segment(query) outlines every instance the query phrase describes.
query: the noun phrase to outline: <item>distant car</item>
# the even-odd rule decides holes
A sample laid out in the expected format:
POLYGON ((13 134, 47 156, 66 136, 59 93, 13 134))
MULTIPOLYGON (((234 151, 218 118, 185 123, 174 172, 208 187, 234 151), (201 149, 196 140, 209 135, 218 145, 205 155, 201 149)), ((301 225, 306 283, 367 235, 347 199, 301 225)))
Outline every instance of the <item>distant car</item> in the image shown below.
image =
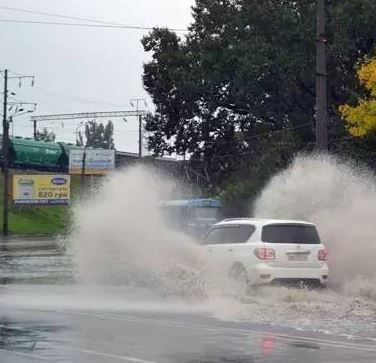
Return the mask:
POLYGON ((167 226, 173 229, 187 234, 196 240, 200 240, 205 232, 214 224, 220 220, 220 216, 221 204, 220 200, 211 198, 210 199, 192 198, 192 199, 164 201, 160 205, 167 226))
POLYGON ((314 224, 302 221, 255 219, 247 218, 245 219, 226 219, 212 226, 203 238, 202 242, 212 260, 227 272, 231 278, 244 281, 251 285, 274 283, 282 283, 305 284, 323 286, 327 283, 329 269, 327 263, 328 251, 321 242, 316 228, 314 224))

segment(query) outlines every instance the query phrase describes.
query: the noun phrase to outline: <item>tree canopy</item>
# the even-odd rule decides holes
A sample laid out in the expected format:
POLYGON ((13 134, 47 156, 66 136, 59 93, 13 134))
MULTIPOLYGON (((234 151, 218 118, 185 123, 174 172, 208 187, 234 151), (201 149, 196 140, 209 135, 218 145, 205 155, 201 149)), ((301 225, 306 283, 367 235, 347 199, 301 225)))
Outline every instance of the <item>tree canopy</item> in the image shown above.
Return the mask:
POLYGON ((37 131, 36 136, 36 140, 41 141, 45 141, 54 142, 56 138, 56 136, 54 132, 52 131, 48 131, 48 129, 44 127, 42 131, 37 131))
MULTIPOLYGON (((143 82, 156 107, 155 113, 148 117, 146 128, 150 132, 149 149, 158 155, 166 153, 188 154, 192 160, 204 160, 209 173, 220 173, 225 176, 242 167, 240 161, 244 155, 250 160, 258 160, 264 151, 265 141, 275 142, 275 135, 286 135, 293 151, 299 150, 313 142, 315 119, 315 45, 316 9, 314 0, 293 1, 289 0, 197 0, 192 9, 193 21, 186 36, 180 36, 168 29, 158 28, 143 38, 142 43, 146 52, 151 53, 151 61, 144 65, 143 82)), ((327 3, 328 37, 329 111, 331 129, 337 129, 342 124, 338 116, 338 105, 347 102, 355 88, 354 65, 356 60, 368 53, 376 46, 376 38, 374 34, 374 16, 376 12, 376 2, 372 0, 332 0, 327 3)))
POLYGON ((357 77, 360 83, 366 89, 366 96, 358 100, 357 105, 353 106, 346 104, 339 107, 340 111, 348 127, 350 133, 354 136, 360 137, 365 136, 372 132, 376 132, 376 56, 371 57, 367 57, 357 66, 357 77))
POLYGON ((86 141, 84 142, 84 138, 83 134, 79 131, 76 142, 78 146, 82 146, 85 144, 86 147, 100 148, 107 149, 114 149, 115 147, 114 143, 113 136, 114 129, 112 121, 108 121, 105 127, 102 123, 98 123, 94 120, 86 123, 85 126, 85 137, 86 141))

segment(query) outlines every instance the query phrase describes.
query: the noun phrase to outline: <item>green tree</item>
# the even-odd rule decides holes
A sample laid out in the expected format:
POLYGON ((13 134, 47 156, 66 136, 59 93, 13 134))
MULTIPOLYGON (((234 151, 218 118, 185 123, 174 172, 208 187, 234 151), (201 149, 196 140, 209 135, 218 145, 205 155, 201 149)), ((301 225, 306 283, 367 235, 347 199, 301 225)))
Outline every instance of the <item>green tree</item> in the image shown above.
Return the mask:
POLYGON ((55 133, 52 131, 48 131, 48 129, 44 127, 42 131, 37 131, 36 136, 36 140, 40 141, 44 141, 53 142, 55 141, 56 137, 55 133))
MULTIPOLYGON (((316 9, 314 0, 263 0, 197 0, 193 10, 193 21, 187 36, 183 38, 166 29, 155 29, 142 40, 145 51, 150 52, 152 60, 144 65, 143 84, 156 105, 156 112, 148 117, 146 128, 150 132, 149 147, 155 154, 176 153, 180 155, 189 154, 192 160, 203 161, 208 172, 213 176, 216 183, 224 180, 236 170, 243 167, 241 155, 247 155, 249 160, 256 163, 266 150, 262 145, 276 133, 292 130, 291 148, 296 151, 306 147, 314 141, 315 105, 315 43, 316 9)), ((355 85, 353 65, 359 57, 370 52, 376 45, 374 33, 374 16, 376 12, 376 2, 372 0, 333 0, 327 3, 328 31, 328 55, 330 132, 338 134, 342 127, 338 114, 338 106, 348 99, 355 85)))
POLYGON ((108 122, 104 127, 103 123, 98 123, 94 120, 86 123, 85 126, 85 142, 84 137, 81 132, 78 133, 78 137, 76 141, 77 146, 82 146, 85 144, 86 147, 100 148, 107 149, 114 149, 115 147, 113 137, 114 129, 112 121, 108 121, 108 122))

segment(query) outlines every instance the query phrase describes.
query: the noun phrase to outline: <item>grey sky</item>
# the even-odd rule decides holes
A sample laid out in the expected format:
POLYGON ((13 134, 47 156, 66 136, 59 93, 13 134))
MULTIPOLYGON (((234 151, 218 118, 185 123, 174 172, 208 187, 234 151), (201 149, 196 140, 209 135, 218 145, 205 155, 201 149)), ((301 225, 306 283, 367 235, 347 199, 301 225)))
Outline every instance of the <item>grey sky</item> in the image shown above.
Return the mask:
MULTIPOLYGON (((30 88, 26 81, 20 90, 17 79, 11 83, 11 88, 20 100, 39 103, 37 114, 64 113, 94 111, 124 110, 131 109, 129 101, 132 98, 147 98, 141 82, 142 65, 148 58, 139 41, 146 31, 119 29, 65 27, 46 25, 12 24, 0 23, 0 29, 2 48, 0 59, 0 69, 8 68, 13 71, 23 74, 36 76, 35 88, 30 88)), ((0 6, 26 9, 95 19, 126 24, 150 27, 158 25, 174 28, 185 28, 191 21, 190 7, 195 0, 14 0, 0 0, 0 6)), ((137 124, 135 119, 130 118, 127 125, 123 120, 115 120, 115 143, 118 150, 137 151, 137 124)), ((68 121, 63 123, 47 122, 46 126, 57 134, 59 140, 74 142, 77 121, 68 121)), ((0 9, 0 19, 7 19, 68 22, 73 21, 30 14, 26 14, 0 9)), ((21 117, 17 118, 14 127, 14 135, 32 136, 32 129, 29 118, 21 117)))

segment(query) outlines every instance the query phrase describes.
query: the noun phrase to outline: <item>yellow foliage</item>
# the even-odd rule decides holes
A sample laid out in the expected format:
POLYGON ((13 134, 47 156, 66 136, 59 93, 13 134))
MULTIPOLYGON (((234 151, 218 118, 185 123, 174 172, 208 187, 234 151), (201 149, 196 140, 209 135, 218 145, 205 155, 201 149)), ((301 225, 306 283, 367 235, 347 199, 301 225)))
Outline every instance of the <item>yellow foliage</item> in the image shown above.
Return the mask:
POLYGON ((376 56, 365 60, 358 68, 357 75, 360 82, 366 88, 369 93, 369 98, 359 100, 358 105, 354 107, 346 104, 339 107, 340 112, 347 125, 349 131, 353 136, 362 137, 368 134, 368 133, 376 131, 376 56))
POLYGON ((369 60, 368 60, 359 67, 357 72, 358 78, 368 91, 370 92, 371 96, 376 97, 376 57, 369 60))

